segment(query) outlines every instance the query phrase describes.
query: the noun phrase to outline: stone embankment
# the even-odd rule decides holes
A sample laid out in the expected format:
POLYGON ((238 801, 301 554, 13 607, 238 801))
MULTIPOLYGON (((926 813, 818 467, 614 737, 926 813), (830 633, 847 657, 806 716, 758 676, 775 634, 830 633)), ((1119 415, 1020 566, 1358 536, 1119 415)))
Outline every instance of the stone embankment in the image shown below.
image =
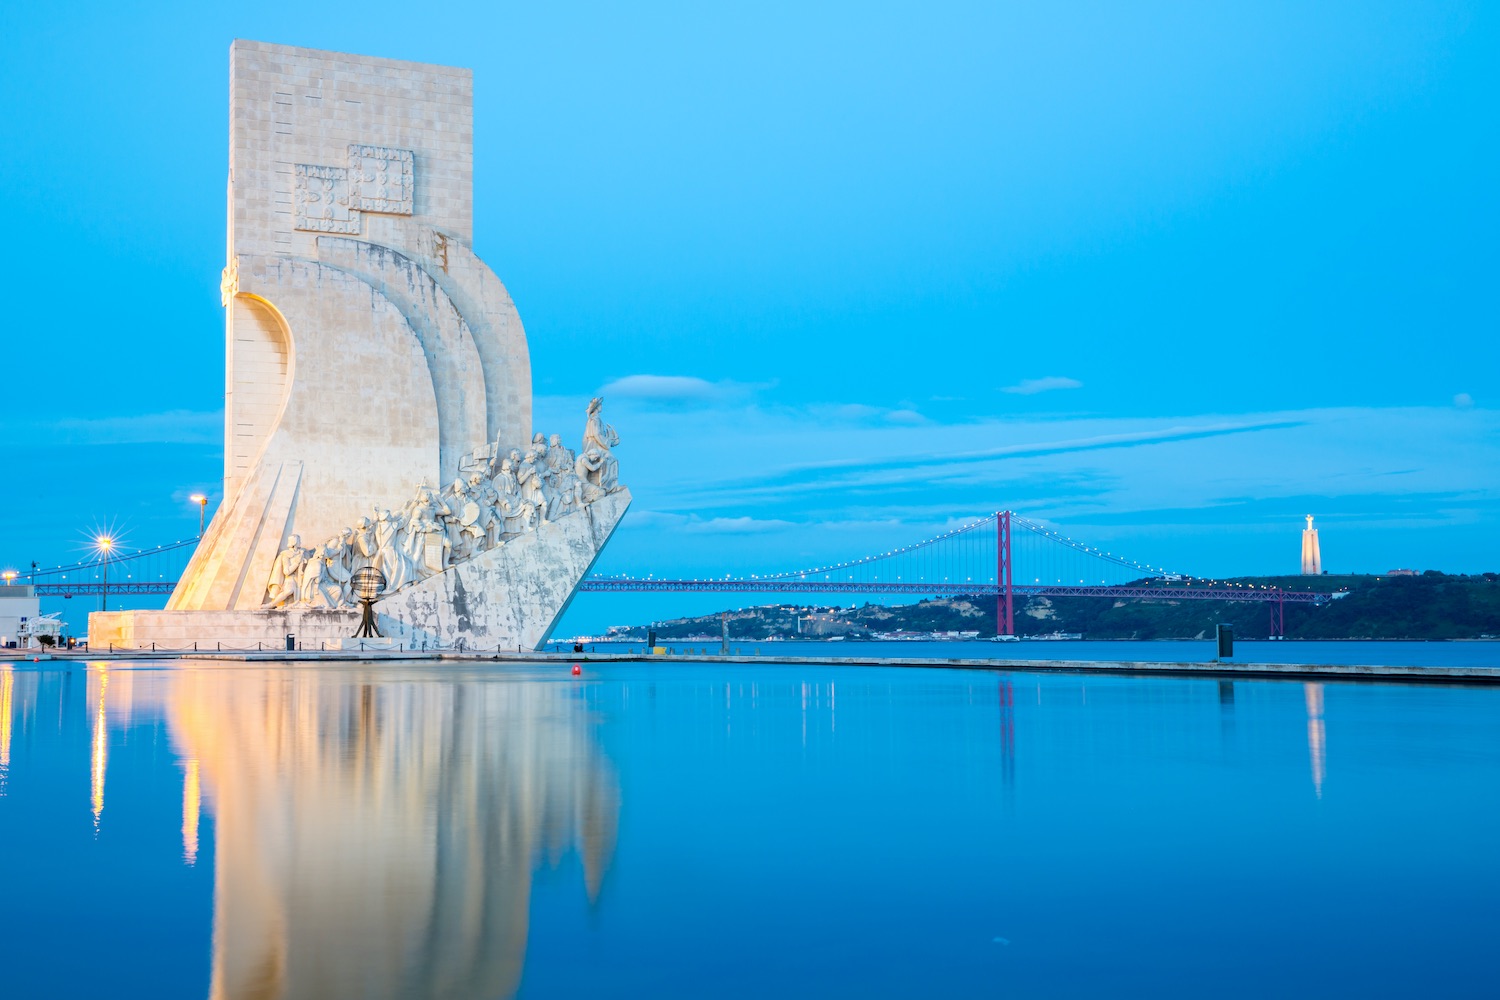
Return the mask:
POLYGON ((132 651, 47 653, 39 650, 6 650, 0 662, 111 662, 151 661, 210 666, 287 664, 295 667, 314 664, 489 663, 568 666, 578 664, 605 667, 612 664, 643 663, 678 666, 729 664, 775 667, 879 667, 1095 675, 1199 677, 1211 679, 1275 679, 1305 681, 1369 681, 1390 683, 1500 685, 1500 668, 1442 666, 1430 667, 1330 664, 1287 664, 1228 662, 1170 662, 1031 660, 976 658, 856 657, 827 657, 733 654, 658 654, 625 652, 587 653, 326 650, 205 653, 192 651, 132 651))

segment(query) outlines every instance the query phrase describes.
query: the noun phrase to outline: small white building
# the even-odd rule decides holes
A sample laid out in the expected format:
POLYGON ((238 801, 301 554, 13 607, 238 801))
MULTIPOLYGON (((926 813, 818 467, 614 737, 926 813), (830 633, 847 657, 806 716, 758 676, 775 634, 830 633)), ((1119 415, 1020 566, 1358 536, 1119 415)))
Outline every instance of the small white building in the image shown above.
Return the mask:
POLYGON ((18 632, 18 647, 23 648, 33 648, 46 645, 44 637, 50 637, 54 646, 61 645, 62 634, 67 625, 60 618, 60 613, 55 612, 31 617, 21 623, 18 632))
POLYGON ((29 625, 32 620, 40 616, 40 601, 31 585, 0 585, 0 647, 20 646, 23 631, 29 633, 29 628, 23 630, 23 625, 29 625))

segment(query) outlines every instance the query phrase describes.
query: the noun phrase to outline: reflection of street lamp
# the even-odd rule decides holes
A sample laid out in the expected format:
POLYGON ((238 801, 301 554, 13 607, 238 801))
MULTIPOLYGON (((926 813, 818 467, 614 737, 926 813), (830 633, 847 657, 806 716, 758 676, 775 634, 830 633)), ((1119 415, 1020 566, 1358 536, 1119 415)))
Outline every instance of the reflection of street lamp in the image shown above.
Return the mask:
POLYGON ((208 499, 205 494, 196 493, 190 496, 191 501, 197 503, 200 507, 200 524, 199 537, 201 538, 204 532, 204 518, 208 499))
POLYGON ((101 611, 107 610, 108 563, 115 539, 106 534, 97 535, 94 541, 96 550, 101 556, 103 568, 103 575, 101 591, 101 611))

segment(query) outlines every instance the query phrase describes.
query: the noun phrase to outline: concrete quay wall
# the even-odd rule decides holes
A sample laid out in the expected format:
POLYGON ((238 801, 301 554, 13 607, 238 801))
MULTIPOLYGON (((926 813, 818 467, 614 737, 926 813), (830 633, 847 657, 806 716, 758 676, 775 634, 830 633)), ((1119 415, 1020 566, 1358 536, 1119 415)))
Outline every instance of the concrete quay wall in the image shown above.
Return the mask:
MULTIPOLYGON (((418 663, 437 665, 445 662, 568 667, 572 664, 602 666, 619 663, 654 663, 665 666, 732 664, 774 667, 881 667, 1097 675, 1200 677, 1207 679, 1378 682, 1383 683, 1500 686, 1500 667, 1422 667, 1381 665, 1099 661, 985 659, 973 658, 793 657, 762 654, 711 655, 703 654, 484 652, 429 651, 423 652, 307 648, 297 652, 271 651, 218 652, 123 650, 118 643, 114 653, 99 647, 90 652, 44 655, 39 659, 179 660, 221 666, 281 663, 295 666, 418 663)), ((35 659, 36 650, 11 652, 34 654, 15 659, 35 659)), ((341 638, 329 643, 339 647, 341 638)))

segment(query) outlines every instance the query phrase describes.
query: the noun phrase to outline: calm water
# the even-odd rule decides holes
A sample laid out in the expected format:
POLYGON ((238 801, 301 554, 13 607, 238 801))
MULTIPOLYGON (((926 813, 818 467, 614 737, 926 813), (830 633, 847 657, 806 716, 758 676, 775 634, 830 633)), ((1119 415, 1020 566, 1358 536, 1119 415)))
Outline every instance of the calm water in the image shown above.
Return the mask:
MULTIPOLYGON (((1028 640, 1006 643, 987 641, 912 641, 890 642, 842 641, 735 641, 731 645, 736 652, 774 656, 961 658, 1024 660, 1096 660, 1138 662, 1200 662, 1213 660, 1216 647, 1212 641, 1176 640, 1147 641, 1071 640, 1028 640)), ((1266 663, 1500 667, 1500 641, 1235 641, 1233 663, 1266 663)), ((720 652, 719 641, 662 642, 675 651, 700 650, 711 653, 720 652)), ((589 643, 588 648, 603 651, 643 650, 644 643, 602 643, 589 643)))
POLYGON ((706 997, 1495 996, 1492 950, 1500 928, 1500 690, 777 666, 601 665, 573 679, 565 667, 40 665, 0 666, 0 849, 5 997, 706 997))

